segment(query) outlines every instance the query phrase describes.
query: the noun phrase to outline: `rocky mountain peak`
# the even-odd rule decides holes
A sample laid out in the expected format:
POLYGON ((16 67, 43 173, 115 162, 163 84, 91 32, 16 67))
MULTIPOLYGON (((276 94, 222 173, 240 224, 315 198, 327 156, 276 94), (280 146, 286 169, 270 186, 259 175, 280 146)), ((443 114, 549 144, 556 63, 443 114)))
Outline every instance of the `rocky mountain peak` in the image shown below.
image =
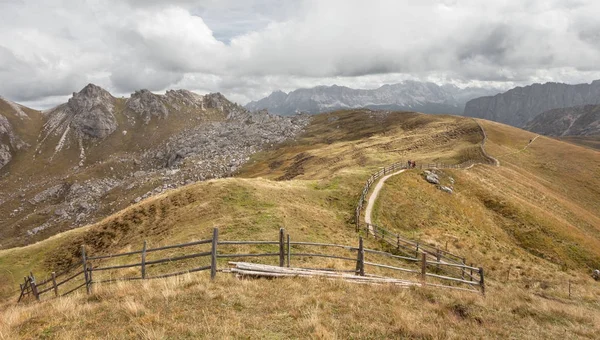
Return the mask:
POLYGON ((199 109, 205 109, 204 105, 203 96, 202 96, 190 91, 182 89, 177 90, 167 90, 166 95, 167 101, 177 110, 184 106, 199 109))
POLYGON ((140 116, 143 120, 145 124, 148 124, 152 117, 166 118, 169 112, 163 100, 162 96, 155 94, 148 90, 143 89, 134 93, 133 93, 126 103, 126 107, 140 116))

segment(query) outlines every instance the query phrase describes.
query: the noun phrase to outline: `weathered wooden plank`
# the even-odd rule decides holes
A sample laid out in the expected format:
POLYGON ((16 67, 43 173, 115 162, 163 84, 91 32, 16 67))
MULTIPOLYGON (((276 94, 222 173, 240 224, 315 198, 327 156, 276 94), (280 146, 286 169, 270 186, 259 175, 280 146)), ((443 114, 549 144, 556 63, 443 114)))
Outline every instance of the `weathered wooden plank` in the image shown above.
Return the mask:
POLYGON ((358 248, 350 246, 341 245, 337 244, 322 243, 308 242, 291 242, 291 245, 299 245, 314 246, 331 247, 335 247, 348 250, 357 250, 358 248))
POLYGON ((87 294, 90 294, 91 292, 90 282, 87 267, 87 262, 85 250, 85 246, 83 244, 81 247, 82 264, 85 281, 85 283, 87 294))
POLYGON ((79 272, 58 283, 57 282, 57 287, 63 285, 63 284, 68 282, 80 275, 83 274, 83 271, 79 271, 79 272))
MULTIPOLYGON (((91 269, 94 271, 101 271, 108 270, 121 269, 141 266, 141 263, 134 263, 132 264, 119 265, 104 267, 98 267, 91 269)), ((87 279, 87 273, 86 275, 86 281, 87 279)))
POLYGON ((364 252, 382 255, 387 257, 400 259, 409 261, 418 262, 419 260, 415 258, 410 257, 406 257, 392 254, 385 252, 365 248, 364 251, 364 252))
POLYGON ((243 254, 219 254, 218 253, 217 258, 227 258, 246 257, 262 257, 275 256, 279 256, 279 253, 258 253, 254 254, 248 253, 250 254, 245 254, 241 253, 243 254))
POLYGON ((211 252, 200 252, 202 253, 197 253, 185 255, 174 257, 156 260, 150 261, 146 261, 145 264, 147 265, 151 265, 163 263, 168 262, 174 262, 183 260, 188 259, 205 256, 209 256, 213 253, 211 252))
POLYGON ((291 235, 287 234, 287 267, 290 267, 291 257, 291 251, 290 236, 291 235))
MULTIPOLYGON (((479 268, 480 280, 479 284, 481 288, 481 292, 484 296, 485 294, 485 288, 484 273, 484 269, 481 267, 479 268)), ((569 282, 569 296, 570 294, 570 280, 569 282)))
POLYGON ((280 228, 279 233, 279 265, 280 267, 284 267, 285 257, 284 238, 284 228, 280 228))
POLYGON ((146 240, 144 240, 143 245, 141 260, 141 274, 142 278, 145 278, 146 276, 146 256, 147 244, 146 240))
POLYGON ((51 274, 52 278, 53 286, 55 297, 58 297, 58 288, 56 280, 56 276, 55 272, 52 272, 51 274))
POLYGON ((358 259, 357 264, 357 270, 359 274, 359 276, 365 276, 365 267, 364 269, 365 256, 363 238, 359 236, 359 248, 357 252, 358 259))
POLYGON ((427 276, 432 277, 439 278, 439 279, 451 281, 463 283, 471 285, 479 285, 479 283, 477 282, 473 282, 456 278, 429 273, 426 273, 427 276))
POLYGON ((315 253, 293 253, 294 257, 295 256, 316 257, 329 258, 344 260, 352 261, 356 261, 356 259, 354 258, 340 256, 323 254, 315 253))
MULTIPOLYGON (((170 249, 187 247, 197 245, 208 244, 212 242, 212 240, 208 239, 206 240, 200 240, 187 243, 172 245, 165 246, 156 248, 147 249, 146 252, 152 252, 170 249)), ((136 252, 141 254, 141 251, 136 252)))
POLYGON ((421 272, 418 270, 414 270, 398 267, 386 265, 375 263, 365 261, 364 264, 373 266, 383 268, 401 271, 406 272, 419 274, 421 272))
POLYGON ((83 287, 87 285, 87 282, 85 282, 80 285, 76 287, 61 295, 61 296, 65 296, 83 287))
POLYGON ((218 235, 218 228, 214 228, 213 231, 212 243, 211 250, 211 279, 212 281, 216 277, 217 267, 217 257, 218 235))
POLYGON ((276 245, 280 243, 277 241, 219 241, 218 244, 221 245, 276 245))
POLYGON ((131 252, 122 253, 116 254, 102 255, 98 256, 88 257, 87 258, 88 261, 95 260, 103 259, 114 258, 125 256, 140 254, 142 252, 140 251, 133 251, 131 252))
POLYGON ((40 299, 39 292, 38 294, 37 286, 35 282, 35 278, 32 272, 30 272, 30 284, 32 292, 37 301, 41 300, 40 299))
POLYGON ((424 282, 426 281, 426 268, 427 264, 426 257, 427 255, 424 253, 422 253, 421 268, 421 281, 424 282))

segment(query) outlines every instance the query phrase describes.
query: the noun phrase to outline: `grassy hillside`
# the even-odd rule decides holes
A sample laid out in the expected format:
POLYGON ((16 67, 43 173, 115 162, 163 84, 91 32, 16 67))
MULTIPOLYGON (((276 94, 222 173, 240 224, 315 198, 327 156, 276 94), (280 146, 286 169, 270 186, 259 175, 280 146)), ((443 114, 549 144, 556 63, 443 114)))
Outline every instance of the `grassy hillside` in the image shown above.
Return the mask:
POLYGON ((559 140, 579 145, 591 148, 598 150, 600 150, 600 136, 571 136, 567 137, 560 137, 559 140))
MULTIPOLYGON (((30 305, 14 306, 14 300, 5 300, 0 318, 0 338, 29 337, 64 338, 98 337, 183 338, 206 337, 311 338, 414 338, 517 337, 521 338, 594 337, 600 329, 600 290, 585 270, 597 260, 595 250, 586 250, 597 242, 594 189, 579 190, 578 178, 564 174, 564 182, 547 184, 561 177, 563 169, 557 165, 554 171, 530 163, 549 163, 556 159, 582 156, 571 149, 556 157, 550 151, 521 160, 529 152, 534 152, 536 143, 522 153, 501 157, 502 167, 478 166, 466 171, 455 171, 457 194, 451 196, 431 187, 414 170, 391 179, 381 196, 378 219, 404 233, 444 246, 470 259, 488 269, 488 296, 419 288, 407 289, 302 279, 240 281, 223 273, 211 284, 204 272, 177 279, 98 285, 91 296, 81 295, 30 305), (561 208, 545 222, 535 209, 547 209, 551 206, 561 208), (382 211, 398 195, 403 198, 387 214, 382 211), (537 190, 545 189, 547 205, 540 205, 537 190), (578 194, 554 192, 568 185, 578 194), (578 234, 563 228, 577 223, 578 234), (573 286, 572 297, 568 296, 567 284, 570 279, 573 286), (532 250, 553 248, 542 255, 532 250), (509 265, 512 277, 505 283, 509 265)), ((380 167, 399 160, 459 163, 468 159, 483 159, 478 146, 483 136, 473 119, 415 114, 344 111, 318 115, 300 138, 257 155, 239 172, 239 177, 198 183, 151 198, 91 226, 66 232, 30 246, 0 251, 0 286, 4 297, 14 299, 18 281, 31 270, 40 277, 52 270, 63 267, 76 260, 81 243, 94 255, 139 249, 143 240, 154 246, 207 238, 214 226, 219 226, 222 239, 275 239, 278 228, 283 227, 297 240, 355 244, 357 236, 352 225, 353 209, 365 179, 380 167)), ((523 148, 520 138, 530 139, 528 133, 498 124, 483 122, 489 137, 488 150, 494 157, 523 148)), ((592 169, 581 166, 582 176, 593 182, 592 169)), ((598 153, 586 154, 592 167, 598 160, 598 153)), ((380 245, 369 238, 366 246, 378 249, 380 245)), ((579 147, 576 152, 593 152, 579 147)))

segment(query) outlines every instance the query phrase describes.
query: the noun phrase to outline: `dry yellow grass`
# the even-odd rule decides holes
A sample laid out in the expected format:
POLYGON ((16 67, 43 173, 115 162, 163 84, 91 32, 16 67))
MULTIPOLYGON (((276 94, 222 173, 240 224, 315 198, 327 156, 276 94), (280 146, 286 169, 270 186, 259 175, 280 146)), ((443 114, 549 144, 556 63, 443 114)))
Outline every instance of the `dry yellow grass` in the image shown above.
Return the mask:
POLYGON ((65 339, 98 338, 120 339, 125 338, 158 339, 177 338, 263 338, 282 339, 307 338, 326 339, 367 338, 416 338, 425 339, 448 338, 453 339, 476 338, 555 338, 559 335, 564 338, 594 338, 600 330, 600 315, 595 308, 583 304, 578 300, 547 298, 544 293, 534 294, 515 285, 495 286, 486 298, 473 294, 419 288, 405 289, 388 286, 366 286, 337 281, 308 279, 254 280, 240 280, 221 274, 214 283, 208 280, 207 275, 199 274, 163 280, 96 286, 92 295, 81 294, 57 300, 22 306, 6 306, 0 314, 0 339, 31 338, 65 339))
MULTIPOLYGON (((378 205, 382 208, 394 198, 388 214, 379 213, 378 218, 398 231, 444 247, 463 255, 487 268, 488 296, 427 288, 402 289, 388 286, 364 286, 335 281, 299 279, 240 281, 223 273, 211 284, 205 272, 168 280, 98 285, 91 296, 80 295, 36 304, 14 305, 14 301, 6 301, 0 314, 0 337, 47 338, 103 337, 114 338, 480 338, 594 338, 599 330, 600 290, 585 268, 597 262, 597 216, 598 197, 594 188, 583 188, 580 179, 597 183, 598 153, 585 149, 562 149, 566 144, 557 142, 538 151, 535 143, 527 151, 501 158, 502 167, 477 166, 467 171, 447 172, 456 178, 457 195, 449 196, 423 182, 417 173, 406 173, 390 180, 378 205), (587 159, 578 169, 579 179, 562 166, 570 157, 587 159), (573 286, 572 298, 567 295, 569 279, 573 286), (508 267, 512 268, 510 280, 505 283, 508 267)), ((85 243, 93 255, 138 249, 144 239, 153 247, 209 237, 212 227, 220 226, 222 239, 276 239, 277 230, 282 226, 297 240, 356 244, 356 236, 352 222, 354 207, 365 179, 380 167, 399 160, 460 163, 468 158, 482 159, 478 145, 482 138, 473 119, 408 113, 394 114, 340 112, 318 116, 301 139, 257 155, 239 174, 243 177, 199 183, 154 197, 89 227, 67 232, 31 246, 0 251, 0 286, 5 297, 16 288, 18 280, 32 269, 39 275, 77 259, 79 246, 85 243)), ((493 156, 518 151, 530 137, 526 132, 482 121, 489 137, 488 150, 493 156)), ((369 239, 367 246, 373 248, 381 246, 369 239)))

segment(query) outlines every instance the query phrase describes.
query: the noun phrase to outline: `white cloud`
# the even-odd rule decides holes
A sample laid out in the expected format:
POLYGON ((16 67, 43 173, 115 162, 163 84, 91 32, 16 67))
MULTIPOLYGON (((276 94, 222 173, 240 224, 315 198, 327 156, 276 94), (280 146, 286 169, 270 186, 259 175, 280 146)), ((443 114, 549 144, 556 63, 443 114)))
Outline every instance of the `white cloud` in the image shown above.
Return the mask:
POLYGON ((336 84, 358 87, 373 87, 406 79, 416 79, 470 85, 491 85, 505 87, 539 81, 589 82, 600 77, 600 26, 596 16, 600 11, 600 3, 593 1, 480 1, 476 0, 410 1, 299 0, 295 1, 259 0, 240 1, 182 0, 171 2, 156 1, 80 0, 24 1, 0 2, 0 93, 14 100, 36 103, 50 102, 79 89, 88 82, 93 82, 119 94, 143 88, 159 91, 169 88, 187 88, 203 92, 218 91, 240 102, 257 99, 276 89, 288 90, 322 84, 336 84))

